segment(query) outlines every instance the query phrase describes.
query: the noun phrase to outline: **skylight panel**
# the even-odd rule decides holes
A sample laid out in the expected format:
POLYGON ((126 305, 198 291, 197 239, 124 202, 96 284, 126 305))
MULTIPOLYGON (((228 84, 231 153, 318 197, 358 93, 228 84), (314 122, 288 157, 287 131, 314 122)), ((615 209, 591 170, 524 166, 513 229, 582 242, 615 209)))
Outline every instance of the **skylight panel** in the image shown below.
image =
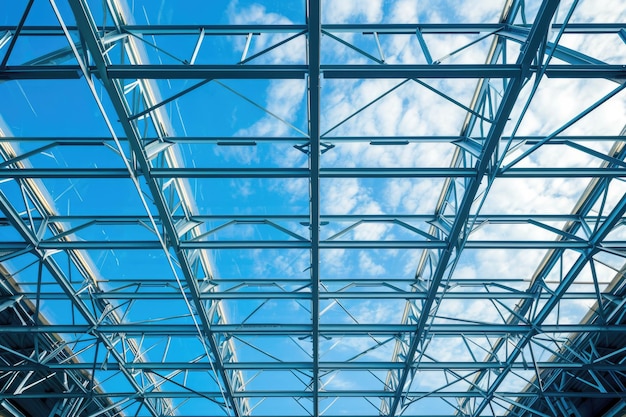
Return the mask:
POLYGON ((621 376, 611 367, 622 358, 612 345, 622 328, 624 220, 623 60, 622 8, 612 1, 591 10, 588 2, 566 1, 394 1, 146 1, 36 0, 26 15, 28 1, 7 6, 0 23, 0 133, 0 340, 5 403, 30 416, 50 401, 59 409, 73 403, 77 414, 154 416, 207 415, 213 417, 318 416, 548 415, 588 407, 582 396, 560 391, 584 388, 610 407, 621 398, 621 376))

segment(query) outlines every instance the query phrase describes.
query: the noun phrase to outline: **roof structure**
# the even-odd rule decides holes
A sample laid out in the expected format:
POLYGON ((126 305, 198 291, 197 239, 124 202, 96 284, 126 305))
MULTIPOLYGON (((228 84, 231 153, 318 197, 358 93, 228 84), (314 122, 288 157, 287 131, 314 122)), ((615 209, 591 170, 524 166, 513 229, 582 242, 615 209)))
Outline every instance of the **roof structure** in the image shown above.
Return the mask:
POLYGON ((622 416, 626 411, 626 226, 626 4, 619 0, 382 1, 306 0, 5 0, 0 3, 0 416, 131 416, 240 417, 253 416, 455 416, 622 416))

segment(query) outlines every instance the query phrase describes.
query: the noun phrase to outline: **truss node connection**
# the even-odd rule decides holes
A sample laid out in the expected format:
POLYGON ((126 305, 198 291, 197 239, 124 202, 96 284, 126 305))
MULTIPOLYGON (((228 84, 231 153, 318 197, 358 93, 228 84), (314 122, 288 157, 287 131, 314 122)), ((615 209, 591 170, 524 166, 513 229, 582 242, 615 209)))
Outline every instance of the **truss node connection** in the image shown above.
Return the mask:
POLYGON ((442 417, 620 416, 626 411, 626 8, 620 1, 564 0, 434 1, 224 0, 190 2, 134 0, 17 0, 0 3, 0 416, 284 417, 442 417))

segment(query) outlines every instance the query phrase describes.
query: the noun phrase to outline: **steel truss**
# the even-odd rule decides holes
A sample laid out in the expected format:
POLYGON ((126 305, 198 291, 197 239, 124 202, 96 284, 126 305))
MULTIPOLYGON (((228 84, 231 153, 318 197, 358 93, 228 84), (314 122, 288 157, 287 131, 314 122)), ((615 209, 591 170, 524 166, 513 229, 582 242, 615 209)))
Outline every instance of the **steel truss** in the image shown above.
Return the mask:
POLYGON ((27 127, 38 119, 0 111, 0 321, 0 407, 17 416, 30 413, 53 416, 255 416, 364 416, 501 416, 620 415, 626 403, 626 322, 624 269, 626 253, 626 145, 623 114, 609 127, 583 125, 587 117, 626 100, 626 24, 577 18, 579 2, 506 0, 499 19, 492 22, 339 24, 326 22, 321 0, 303 0, 301 22, 273 24, 149 24, 123 0, 28 0, 0 26, 0 89, 19 88, 35 114, 23 86, 70 86, 102 128, 87 128, 78 108, 60 123, 76 125, 75 134, 36 134, 27 127), (385 100, 410 87, 418 104, 430 100, 459 123, 451 134, 446 126, 405 133, 367 132, 355 124, 386 112, 385 100), (216 113, 221 92, 274 125, 262 133, 244 129, 228 133, 213 119, 206 135, 185 131, 205 99, 216 113), (430 208, 404 209, 379 203, 374 209, 330 206, 332 187, 349 196, 351 184, 360 187, 353 200, 373 189, 382 195, 400 184, 422 186, 418 200, 434 200, 430 208), (555 109, 540 109, 565 80, 585 88, 583 81, 602 88, 567 97, 578 104, 556 123, 526 133, 523 122, 555 109), (304 85, 299 117, 265 102, 261 92, 288 80, 304 85), (547 207, 528 201, 512 185, 536 182, 577 189, 564 206, 545 192, 547 207), (565 41, 573 38, 618 40, 622 48, 611 61, 565 41), (230 200, 220 193, 225 184, 235 188, 251 184, 265 190, 265 201, 230 200), (416 51, 409 60, 391 59, 392 42, 408 39, 416 51), (361 103, 330 94, 365 86, 361 103), (105 199, 81 197, 80 184, 109 193, 105 199), (229 51, 210 56, 205 45, 228 45, 229 51), (438 38, 447 40, 446 54, 436 57, 438 38), (286 157, 255 159, 257 149, 286 157), (45 9, 52 19, 40 25, 35 15, 45 9), (363 160, 345 161, 355 148, 363 160), (412 158, 408 163, 397 150, 405 148, 412 158), (382 273, 373 258, 388 262, 382 273), (461 59, 469 50, 481 58, 461 59), (432 150, 436 160, 419 159, 432 150), (231 163, 244 153, 247 163, 231 163), (290 57, 270 60, 277 51, 290 57), (398 160, 382 163, 388 153, 398 160))

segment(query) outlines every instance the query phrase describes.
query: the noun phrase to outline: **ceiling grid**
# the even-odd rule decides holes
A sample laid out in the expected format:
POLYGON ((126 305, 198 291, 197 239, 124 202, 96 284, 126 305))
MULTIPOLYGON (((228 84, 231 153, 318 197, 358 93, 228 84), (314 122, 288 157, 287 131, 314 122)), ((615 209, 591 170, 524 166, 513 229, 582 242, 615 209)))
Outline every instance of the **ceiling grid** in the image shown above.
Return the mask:
POLYGON ((216 0, 212 2, 97 0, 23 0, 0 5, 0 416, 326 416, 617 416, 624 412, 625 373, 626 139, 626 8, 617 1, 593 7, 591 0, 504 0, 487 3, 440 1, 216 0))

